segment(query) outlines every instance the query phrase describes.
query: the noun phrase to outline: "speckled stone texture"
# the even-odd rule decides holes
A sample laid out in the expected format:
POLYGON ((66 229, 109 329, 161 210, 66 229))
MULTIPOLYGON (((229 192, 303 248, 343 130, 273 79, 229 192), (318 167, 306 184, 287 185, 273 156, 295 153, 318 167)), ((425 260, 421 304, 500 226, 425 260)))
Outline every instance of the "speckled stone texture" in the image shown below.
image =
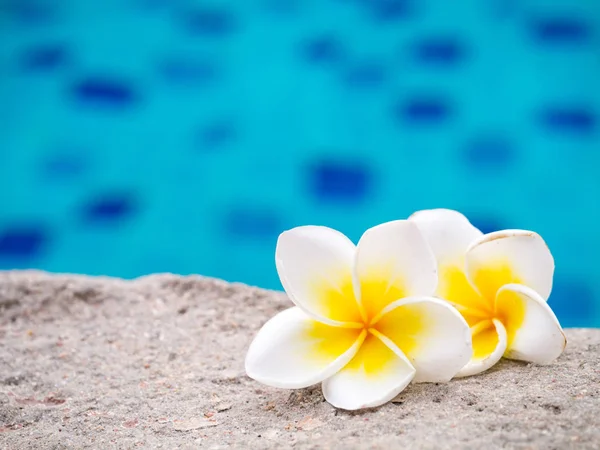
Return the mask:
POLYGON ((600 447, 600 329, 569 329, 567 350, 555 364, 545 367, 506 361, 482 375, 440 384, 410 385, 395 401, 377 409, 351 413, 335 409, 323 400, 319 385, 294 392, 265 387, 245 376, 243 362, 248 345, 259 327, 275 313, 291 305, 284 294, 208 278, 155 275, 132 281, 30 272, 0 272, 0 448, 12 449, 113 448, 365 448, 538 448, 543 449, 596 448, 600 447))

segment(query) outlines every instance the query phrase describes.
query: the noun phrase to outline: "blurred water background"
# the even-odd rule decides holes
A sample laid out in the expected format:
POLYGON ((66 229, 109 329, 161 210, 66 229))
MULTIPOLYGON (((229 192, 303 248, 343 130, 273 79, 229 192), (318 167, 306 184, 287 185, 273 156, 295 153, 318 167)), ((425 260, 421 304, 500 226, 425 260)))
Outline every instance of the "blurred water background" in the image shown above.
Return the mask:
POLYGON ((556 259, 555 287, 550 302, 564 326, 600 326, 600 176, 600 1, 468 0, 250 0, 212 1, 172 0, 0 0, 0 269, 38 268, 51 271, 133 277, 154 272, 197 273, 280 290, 273 259, 277 234, 296 225, 317 224, 338 228, 356 241, 364 229, 387 220, 405 218, 419 208, 446 207, 461 210, 484 232, 508 228, 532 229, 544 236, 556 259))

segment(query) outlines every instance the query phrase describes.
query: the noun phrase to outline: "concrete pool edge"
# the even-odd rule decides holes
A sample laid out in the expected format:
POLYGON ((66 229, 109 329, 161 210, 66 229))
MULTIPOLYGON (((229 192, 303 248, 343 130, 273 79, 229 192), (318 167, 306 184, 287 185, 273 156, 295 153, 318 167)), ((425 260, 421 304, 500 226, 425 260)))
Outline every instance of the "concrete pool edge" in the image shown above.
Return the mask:
POLYGON ((229 446, 243 448, 320 447, 383 448, 400 445, 416 448, 450 448, 490 446, 590 447, 600 439, 600 431, 594 424, 600 411, 600 329, 566 329, 569 345, 560 359, 551 366, 538 366, 507 361, 483 375, 441 384, 412 384, 396 401, 380 408, 357 413, 339 412, 323 401, 319 386, 296 391, 267 388, 246 377, 243 368, 244 353, 258 328, 276 312, 291 305, 283 293, 198 276, 154 275, 131 280, 27 271, 0 272, 0 442, 11 448, 39 448, 60 446, 82 448, 142 447, 157 448, 197 447, 218 448, 229 446))

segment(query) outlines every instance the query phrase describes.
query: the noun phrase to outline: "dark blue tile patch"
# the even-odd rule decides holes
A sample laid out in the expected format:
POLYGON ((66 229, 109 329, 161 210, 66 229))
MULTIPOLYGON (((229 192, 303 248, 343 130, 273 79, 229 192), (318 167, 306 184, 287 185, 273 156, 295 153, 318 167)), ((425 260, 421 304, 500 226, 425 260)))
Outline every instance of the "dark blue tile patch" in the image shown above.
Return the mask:
POLYGON ((46 226, 38 225, 24 225, 5 228, 0 231, 0 258, 7 260, 16 260, 31 259, 37 257, 42 252, 43 248, 50 238, 50 234, 46 226))
POLYGON ((436 67, 445 66, 449 67, 459 65, 465 58, 466 51, 461 41, 451 37, 432 37, 421 40, 415 43, 413 49, 415 60, 419 63, 425 65, 435 65, 436 67))
POLYGON ((493 17, 501 20, 506 19, 513 18, 518 11, 520 4, 520 0, 492 0, 491 5, 491 9, 493 17))
POLYGON ((314 37, 306 41, 302 47, 302 53, 305 60, 310 63, 315 64, 336 63, 341 61, 344 57, 344 50, 342 42, 339 39, 332 35, 324 35, 314 37))
POLYGON ((133 6, 139 10, 146 11, 158 10, 175 6, 179 6, 182 0, 132 0, 133 6))
POLYGON ((57 153, 45 157, 41 162, 41 167, 43 176, 48 179, 65 180, 74 178, 84 174, 88 168, 88 162, 83 154, 69 153, 57 153))
POLYGON ((538 41, 547 44, 560 44, 564 43, 573 44, 582 44, 589 40, 591 34, 590 25, 581 19, 564 17, 539 19, 533 22, 533 27, 535 35, 538 41))
POLYGON ((393 22, 399 20, 405 19, 412 16, 414 8, 413 2, 408 0, 360 0, 369 12, 372 18, 379 22, 393 22))
POLYGON ((309 178, 311 194, 317 199, 322 201, 351 203, 360 202, 366 199, 372 190, 374 175, 371 170, 369 165, 362 162, 336 161, 321 161, 310 167, 309 172, 309 178))
POLYGON ((472 224, 481 231, 485 234, 506 229, 508 228, 505 225, 502 220, 497 217, 490 215, 485 216, 477 213, 473 213, 471 214, 466 214, 472 224))
POLYGON ((594 305, 597 304, 592 288, 586 281, 559 277, 555 277, 552 292, 549 299, 549 304, 558 318, 563 327, 584 326, 591 326, 596 323, 595 318, 595 309, 594 305))
POLYGON ((448 102, 440 98, 414 98, 407 101, 401 101, 396 104, 394 112, 398 120, 408 124, 438 124, 444 122, 451 117, 452 111, 448 102))
POLYGON ((344 84, 348 87, 354 89, 372 88, 381 86, 386 81, 386 75, 385 68, 382 64, 375 62, 365 62, 356 64, 347 70, 344 76, 344 84))
POLYGON ((243 206, 231 208, 225 215, 223 219, 223 228, 226 233, 236 238, 267 239, 275 239, 282 230, 282 222, 278 213, 273 210, 261 208, 254 208, 243 206))
POLYGON ((262 0, 262 6, 266 12, 277 14, 290 16, 295 15, 300 11, 300 5, 303 0, 262 0))
POLYGON ((469 166, 475 169, 481 169, 504 170, 509 168, 514 162, 516 155, 516 151, 512 142, 506 137, 483 137, 474 139, 467 144, 463 152, 464 162, 469 166))
POLYGON ((206 149, 210 150, 221 147, 231 142, 237 138, 237 132, 234 122, 227 120, 218 120, 201 128, 198 137, 198 146, 202 149, 206 149))
POLYGON ((28 26, 45 24, 54 22, 57 17, 56 3, 53 6, 52 2, 40 0, 5 0, 0 2, 0 12, 6 11, 9 17, 19 24, 28 26))
POLYGON ((20 59, 20 69, 26 72, 44 72, 60 68, 68 63, 69 57, 67 48, 61 44, 43 44, 31 47, 23 50, 20 59))
POLYGON ((114 78, 98 77, 85 78, 75 83, 72 88, 72 92, 76 100, 81 103, 95 106, 128 107, 135 103, 138 99, 134 86, 126 81, 114 78))
POLYGON ((547 107, 541 114, 541 121, 543 126, 551 131, 568 132, 583 134, 588 134, 594 130, 597 122, 597 118, 594 112, 590 109, 583 107, 547 107))
POLYGON ((118 194, 113 193, 111 194, 105 194, 89 200, 84 206, 83 211, 83 218, 86 223, 95 224, 109 224, 119 222, 133 215, 138 209, 134 196, 122 193, 118 194))
POLYGON ((209 60, 198 60, 182 58, 170 58, 161 62, 159 66, 159 70, 162 76, 168 83, 176 85, 203 85, 213 83, 218 80, 221 76, 220 70, 217 63, 209 60))
POLYGON ((185 25, 190 34, 201 37, 223 37, 231 35, 237 29, 237 21, 231 10, 224 8, 201 7, 185 13, 184 18, 185 25))

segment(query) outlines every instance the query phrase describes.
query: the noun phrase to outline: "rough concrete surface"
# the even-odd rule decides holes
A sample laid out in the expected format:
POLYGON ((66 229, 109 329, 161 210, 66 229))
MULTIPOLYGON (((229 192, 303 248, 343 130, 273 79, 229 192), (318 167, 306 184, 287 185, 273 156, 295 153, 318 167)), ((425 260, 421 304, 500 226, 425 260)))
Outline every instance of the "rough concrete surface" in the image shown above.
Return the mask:
POLYGON ((360 412, 338 411, 325 402, 318 386, 296 391, 280 390, 263 386, 245 376, 243 361, 248 345, 258 329, 273 314, 291 305, 284 294, 208 278, 155 275, 133 281, 27 272, 0 272, 0 448, 12 449, 113 448, 376 448, 600 448, 600 329, 567 329, 569 344, 558 362, 546 367, 504 361, 485 374, 444 384, 412 384, 391 404, 360 412))

